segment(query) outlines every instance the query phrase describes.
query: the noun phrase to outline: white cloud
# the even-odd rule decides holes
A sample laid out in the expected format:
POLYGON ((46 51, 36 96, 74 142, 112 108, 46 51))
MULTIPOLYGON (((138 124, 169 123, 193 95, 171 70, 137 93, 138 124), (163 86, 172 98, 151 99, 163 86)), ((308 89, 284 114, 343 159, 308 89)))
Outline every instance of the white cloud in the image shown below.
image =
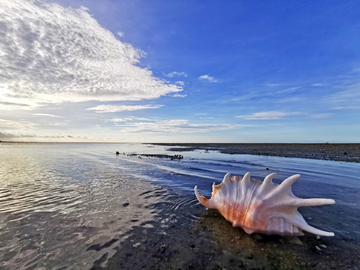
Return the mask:
POLYGON ((185 95, 178 94, 174 94, 171 96, 176 97, 185 97, 188 95, 183 94, 185 95))
POLYGON ((263 112, 255 113, 251 115, 235 116, 239 118, 243 118, 247 120, 270 120, 279 119, 283 118, 287 116, 299 114, 300 113, 295 112, 291 113, 274 111, 270 111, 266 112, 263 112))
POLYGON ((114 123, 120 122, 124 122, 128 121, 124 118, 115 118, 108 120, 111 122, 116 122, 114 123))
POLYGON ((331 114, 329 113, 324 113, 322 114, 315 114, 310 116, 313 118, 317 118, 322 119, 323 118, 327 118, 331 117, 331 114))
POLYGON ((19 122, 8 120, 0 119, 0 129, 9 130, 23 130, 32 129, 36 127, 36 124, 31 123, 26 121, 19 121, 19 122))
POLYGON ((272 83, 268 83, 264 85, 267 87, 278 87, 283 85, 284 84, 272 83))
POLYGON ((5 140, 10 139, 14 137, 14 135, 9 133, 0 131, 0 138, 1 140, 5 140))
POLYGON ((78 136, 59 134, 42 135, 38 135, 20 132, 18 131, 10 132, 12 133, 6 132, 1 132, 0 130, 0 138, 1 140, 12 141, 23 141, 36 142, 40 142, 44 141, 47 142, 51 141, 58 142, 66 142, 70 141, 79 142, 87 141, 92 138, 90 138, 86 136, 78 136))
POLYGON ((302 88, 301 86, 294 86, 296 87, 291 87, 279 90, 274 93, 271 94, 281 94, 281 95, 290 93, 302 88))
POLYGON ((1 140, 10 141, 18 139, 18 140, 23 141, 29 138, 34 138, 37 136, 30 134, 24 134, 18 131, 6 132, 0 131, 0 138, 1 140))
POLYGON ((41 113, 37 113, 32 115, 41 116, 45 116, 57 118, 60 117, 55 115, 49 114, 41 113))
POLYGON ((119 31, 118 33, 117 31, 117 35, 120 37, 123 37, 124 35, 124 33, 119 31))
POLYGON ((135 121, 152 121, 151 119, 145 118, 140 118, 132 116, 124 118, 114 118, 109 120, 112 122, 120 122, 135 121))
POLYGON ((121 132, 128 133, 194 133, 205 132, 227 130, 241 128, 245 126, 229 124, 191 124, 186 120, 181 119, 177 120, 162 120, 154 122, 144 122, 134 123, 122 125, 118 125, 118 127, 122 127, 121 132))
POLYGON ((182 85, 183 87, 184 83, 185 82, 180 81, 176 81, 175 84, 180 85, 182 85))
POLYGON ((165 75, 165 76, 170 77, 179 77, 184 76, 182 77, 187 77, 187 73, 183 72, 177 72, 176 71, 166 74, 165 75))
POLYGON ((342 106, 334 108, 338 110, 343 110, 347 109, 354 110, 360 109, 360 106, 342 106))
POLYGON ((101 101, 153 99, 167 94, 177 92, 182 90, 181 86, 168 83, 152 76, 152 71, 137 66, 139 60, 145 53, 131 46, 116 39, 111 32, 101 27, 85 8, 76 9, 64 8, 59 5, 36 1, 12 0, 10 1, 1 1, 0 6, 0 101, 8 107, 12 104, 24 108, 28 105, 32 107, 45 103, 58 103, 66 101, 77 102, 94 100, 101 101))
MULTIPOLYGON (((6 98, 1 96, 2 89, 0 87, 0 109, 3 110, 10 110, 8 111, 17 110, 31 110, 38 106, 33 102, 29 104, 19 103, 16 99, 10 98, 6 98)), ((1 81, 0 83, 1 85, 1 81)))
POLYGON ((206 75, 203 75, 199 77, 199 80, 206 80, 210 82, 214 82, 212 83, 219 81, 210 76, 206 75))
POLYGON ((336 108, 350 109, 354 109, 359 108, 360 100, 360 83, 355 83, 348 86, 344 86, 348 89, 341 91, 339 91, 324 98, 324 102, 325 102, 333 106, 336 106, 336 108))
POLYGON ((282 103, 298 102, 300 102, 306 100, 304 99, 306 98, 302 97, 293 96, 293 97, 280 98, 276 99, 277 100, 273 102, 282 103))
POLYGON ((125 111, 131 111, 147 109, 156 109, 161 107, 164 105, 136 105, 132 106, 124 105, 117 106, 119 105, 100 105, 98 106, 85 109, 88 110, 94 110, 98 113, 118 112, 125 111))

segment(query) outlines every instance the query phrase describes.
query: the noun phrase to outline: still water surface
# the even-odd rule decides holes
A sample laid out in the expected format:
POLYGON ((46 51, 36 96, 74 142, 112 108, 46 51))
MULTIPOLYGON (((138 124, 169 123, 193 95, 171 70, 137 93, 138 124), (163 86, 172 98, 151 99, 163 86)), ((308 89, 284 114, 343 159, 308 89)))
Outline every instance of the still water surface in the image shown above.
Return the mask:
MULTIPOLYGON (((322 197, 336 199, 336 205, 300 209, 308 223, 321 229, 335 232, 335 241, 347 241, 360 247, 360 164, 339 162, 277 157, 269 157, 245 155, 231 155, 204 151, 182 152, 184 159, 179 161, 156 158, 142 158, 126 155, 131 153, 146 154, 178 154, 167 150, 162 146, 131 144, 66 144, 0 143, 0 269, 90 269, 94 262, 106 254, 108 259, 115 253, 114 249, 127 239, 124 235, 134 226, 140 226, 155 218, 159 218, 158 211, 171 211, 170 219, 165 219, 160 223, 165 227, 176 220, 182 222, 184 226, 199 220, 204 209, 200 207, 192 191, 196 184, 201 193, 208 197, 211 192, 211 186, 213 182, 219 183, 228 171, 233 175, 243 175, 247 172, 251 173, 252 178, 263 179, 268 173, 277 172, 274 182, 278 183, 293 174, 301 173, 301 178, 293 186, 293 192, 297 197, 308 198, 322 197), (153 205, 167 201, 166 209, 153 208, 153 205), (117 157, 115 151, 121 152, 117 157)), ((161 233, 161 227, 157 230, 161 233)))

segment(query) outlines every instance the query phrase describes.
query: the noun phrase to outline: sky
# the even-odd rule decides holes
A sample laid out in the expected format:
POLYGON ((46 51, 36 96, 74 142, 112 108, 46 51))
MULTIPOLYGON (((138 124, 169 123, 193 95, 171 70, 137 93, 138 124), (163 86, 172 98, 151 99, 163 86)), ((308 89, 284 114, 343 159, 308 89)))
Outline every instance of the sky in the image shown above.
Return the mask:
POLYGON ((359 143, 360 133, 360 1, 321 0, 317 1, 265 0, 214 1, 154 0, 50 0, 46 1, 28 0, 0 0, 0 141, 93 142, 250 143, 359 143))

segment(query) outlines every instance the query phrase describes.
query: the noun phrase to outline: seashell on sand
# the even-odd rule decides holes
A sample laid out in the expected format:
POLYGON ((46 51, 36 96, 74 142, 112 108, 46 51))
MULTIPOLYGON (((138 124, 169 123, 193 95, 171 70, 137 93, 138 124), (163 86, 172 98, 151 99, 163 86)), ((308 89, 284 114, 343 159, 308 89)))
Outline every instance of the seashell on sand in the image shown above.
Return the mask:
POLYGON ((280 185, 276 185, 271 182, 276 173, 267 175, 263 181, 254 179, 250 179, 250 173, 246 173, 244 177, 234 176, 230 178, 229 172, 218 186, 213 184, 212 198, 208 199, 198 193, 196 185, 194 189, 196 197, 201 204, 210 209, 216 209, 235 227, 241 227, 246 233, 250 234, 254 233, 273 234, 287 236, 299 236, 303 235, 302 230, 321 236, 334 236, 334 233, 320 230, 313 227, 308 224, 297 210, 298 207, 323 205, 336 203, 331 199, 316 198, 306 199, 302 199, 295 196, 292 192, 291 185, 300 178, 299 174, 291 176, 283 181, 280 185))

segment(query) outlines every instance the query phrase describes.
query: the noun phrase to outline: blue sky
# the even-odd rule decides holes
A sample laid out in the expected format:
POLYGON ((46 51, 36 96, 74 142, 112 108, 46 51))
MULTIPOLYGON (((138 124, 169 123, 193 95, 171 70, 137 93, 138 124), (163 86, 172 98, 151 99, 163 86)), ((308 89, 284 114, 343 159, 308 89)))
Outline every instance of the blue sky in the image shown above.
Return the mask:
POLYGON ((0 118, 0 139, 20 141, 94 141, 117 142, 337 142, 359 142, 360 124, 360 1, 121 1, 60 0, 47 2, 18 0, 10 1, 0 0, 0 45, 0 118))

